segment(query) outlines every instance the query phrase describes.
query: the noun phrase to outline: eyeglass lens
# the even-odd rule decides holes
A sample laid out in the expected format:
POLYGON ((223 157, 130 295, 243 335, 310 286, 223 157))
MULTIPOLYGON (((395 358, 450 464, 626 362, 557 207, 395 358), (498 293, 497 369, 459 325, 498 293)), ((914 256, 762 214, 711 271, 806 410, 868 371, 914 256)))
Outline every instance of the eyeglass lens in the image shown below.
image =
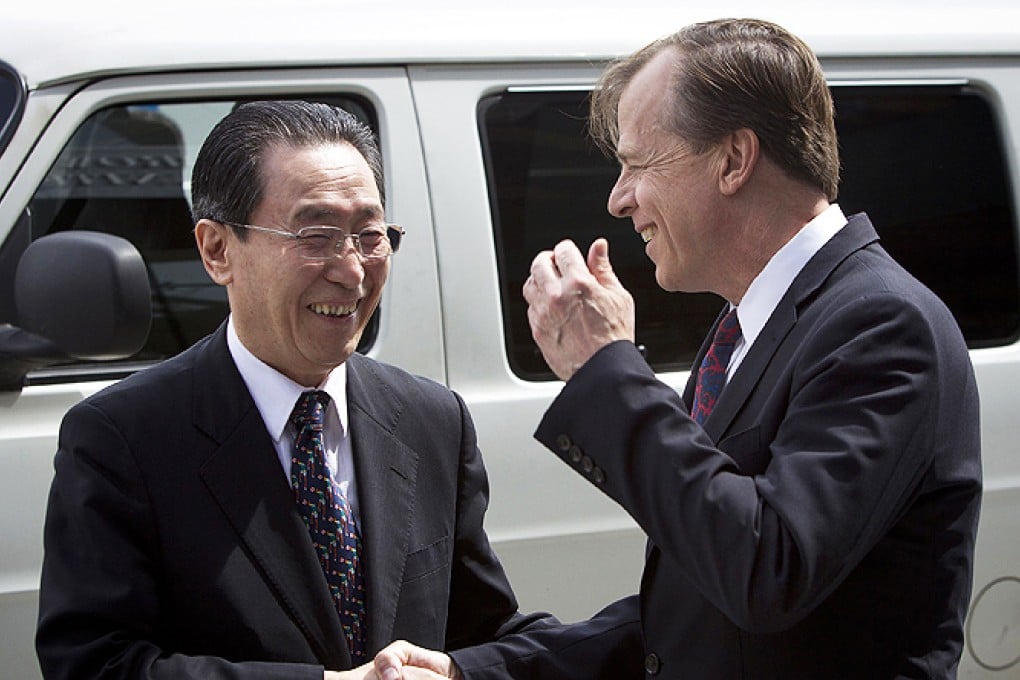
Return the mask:
POLYGON ((348 238, 353 240, 356 250, 366 260, 383 260, 397 250, 402 233, 399 228, 388 226, 385 230, 372 228, 364 230, 356 234, 348 234, 339 228, 331 227, 308 227, 300 229, 297 233, 297 246, 300 255, 308 259, 328 259, 343 251, 348 238))

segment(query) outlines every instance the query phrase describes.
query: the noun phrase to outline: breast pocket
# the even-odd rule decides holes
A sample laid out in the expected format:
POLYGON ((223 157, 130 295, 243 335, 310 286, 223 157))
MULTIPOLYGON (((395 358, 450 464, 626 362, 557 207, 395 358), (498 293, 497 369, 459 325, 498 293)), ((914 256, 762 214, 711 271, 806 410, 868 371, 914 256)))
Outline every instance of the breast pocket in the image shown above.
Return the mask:
POLYGON ((764 473, 771 459, 768 449, 761 441, 760 427, 756 426, 724 438, 718 443, 718 448, 728 455, 736 464, 743 474, 752 475, 764 473))
POLYGON ((450 562, 449 551, 449 536, 444 537, 420 549, 408 554, 406 559, 403 582, 408 583, 427 576, 435 572, 448 567, 450 562))

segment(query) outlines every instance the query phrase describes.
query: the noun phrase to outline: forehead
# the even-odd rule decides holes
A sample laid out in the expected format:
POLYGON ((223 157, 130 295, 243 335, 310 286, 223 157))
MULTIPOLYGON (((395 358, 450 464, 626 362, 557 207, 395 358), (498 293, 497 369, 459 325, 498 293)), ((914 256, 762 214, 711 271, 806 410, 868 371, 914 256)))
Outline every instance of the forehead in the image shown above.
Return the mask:
POLYGON ((278 216, 282 213, 287 217, 302 215, 312 216, 316 211, 326 215, 336 212, 345 214, 353 211, 382 213, 381 201, 373 172, 362 154, 348 143, 308 146, 276 145, 268 149, 262 158, 263 198, 255 213, 267 210, 278 216))
POLYGON ((638 70, 624 89, 619 100, 617 112, 619 128, 618 155, 624 159, 663 134, 673 135, 664 123, 679 55, 675 48, 667 48, 659 52, 638 70))

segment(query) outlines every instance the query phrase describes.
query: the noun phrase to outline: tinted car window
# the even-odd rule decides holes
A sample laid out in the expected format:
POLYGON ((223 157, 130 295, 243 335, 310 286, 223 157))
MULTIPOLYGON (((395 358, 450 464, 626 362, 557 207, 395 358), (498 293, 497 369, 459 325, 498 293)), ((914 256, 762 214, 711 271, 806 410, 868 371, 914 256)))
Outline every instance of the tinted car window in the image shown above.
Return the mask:
POLYGON ((963 87, 834 87, 843 176, 839 199, 845 213, 867 212, 879 232, 886 250, 945 301, 960 325, 970 348, 1006 345, 1016 339, 1020 328, 1020 297, 1015 212, 999 126, 987 101, 979 92, 963 87))
MULTIPOLYGON (((889 252, 945 300, 961 325, 970 348, 1006 344, 1016 339, 1020 325, 1015 214, 998 127, 987 100, 967 87, 834 87, 843 169, 839 201, 845 213, 868 212, 889 252)), ((521 288, 535 253, 569 237, 584 249, 597 236, 608 236, 617 273, 637 301, 637 339, 657 372, 689 368, 705 334, 721 308, 723 300, 710 294, 667 294, 655 284, 654 269, 629 221, 612 219, 604 207, 619 168, 596 149, 586 135, 587 93, 574 91, 506 92, 481 101, 479 113, 497 254, 508 359, 514 374, 529 380, 553 380, 530 335, 521 288)))
POLYGON ((611 258, 621 282, 631 291, 637 302, 637 342, 645 347, 647 359, 660 371, 683 369, 694 355, 721 306, 721 299, 711 294, 677 295, 665 293, 655 282, 654 270, 628 220, 617 220, 606 212, 606 199, 619 171, 615 161, 605 158, 586 135, 587 92, 508 92, 482 101, 480 119, 498 263, 507 352, 512 370, 523 379, 554 379, 531 338, 521 291, 534 255, 565 238, 571 238, 584 250, 597 236, 609 237, 611 258))
POLYGON ((6 63, 0 61, 0 154, 4 150, 20 119, 25 99, 24 85, 18 73, 6 63))
MULTIPOLYGON (((99 375, 166 358, 180 352, 215 329, 227 315, 226 290, 210 281, 198 256, 192 232, 189 183, 194 158, 212 126, 240 102, 235 100, 196 102, 148 102, 106 108, 95 113, 77 129, 28 204, 32 239, 63 230, 94 230, 125 237, 137 247, 146 263, 152 294, 153 319, 149 337, 142 350, 126 362, 76 366, 76 378, 88 377, 89 368, 99 375)), ((313 97, 348 108, 376 129, 374 113, 360 99, 313 97)), ((30 383, 60 380, 66 366, 30 376, 30 383)), ((373 318, 362 339, 362 351, 372 343, 379 323, 373 318)))

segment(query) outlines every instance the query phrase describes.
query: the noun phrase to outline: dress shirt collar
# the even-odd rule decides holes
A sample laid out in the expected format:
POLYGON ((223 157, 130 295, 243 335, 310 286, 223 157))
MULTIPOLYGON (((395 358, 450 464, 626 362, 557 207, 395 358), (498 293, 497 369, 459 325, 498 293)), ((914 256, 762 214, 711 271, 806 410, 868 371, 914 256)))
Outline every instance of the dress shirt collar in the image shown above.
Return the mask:
MULTIPOLYGON (((238 338, 231 315, 228 320, 227 342, 230 353, 242 377, 250 392, 270 435, 276 444, 281 440, 296 402, 302 392, 308 390, 262 361, 248 350, 238 338)), ((347 430, 346 377, 346 364, 342 364, 330 372, 318 389, 325 391, 331 398, 329 409, 335 410, 341 427, 341 434, 347 430)))
POLYGON ((796 277, 811 258, 848 222, 838 204, 831 204, 828 208, 814 218, 775 254, 749 286, 737 309, 738 319, 740 323, 743 343, 749 348, 760 333, 796 277))

